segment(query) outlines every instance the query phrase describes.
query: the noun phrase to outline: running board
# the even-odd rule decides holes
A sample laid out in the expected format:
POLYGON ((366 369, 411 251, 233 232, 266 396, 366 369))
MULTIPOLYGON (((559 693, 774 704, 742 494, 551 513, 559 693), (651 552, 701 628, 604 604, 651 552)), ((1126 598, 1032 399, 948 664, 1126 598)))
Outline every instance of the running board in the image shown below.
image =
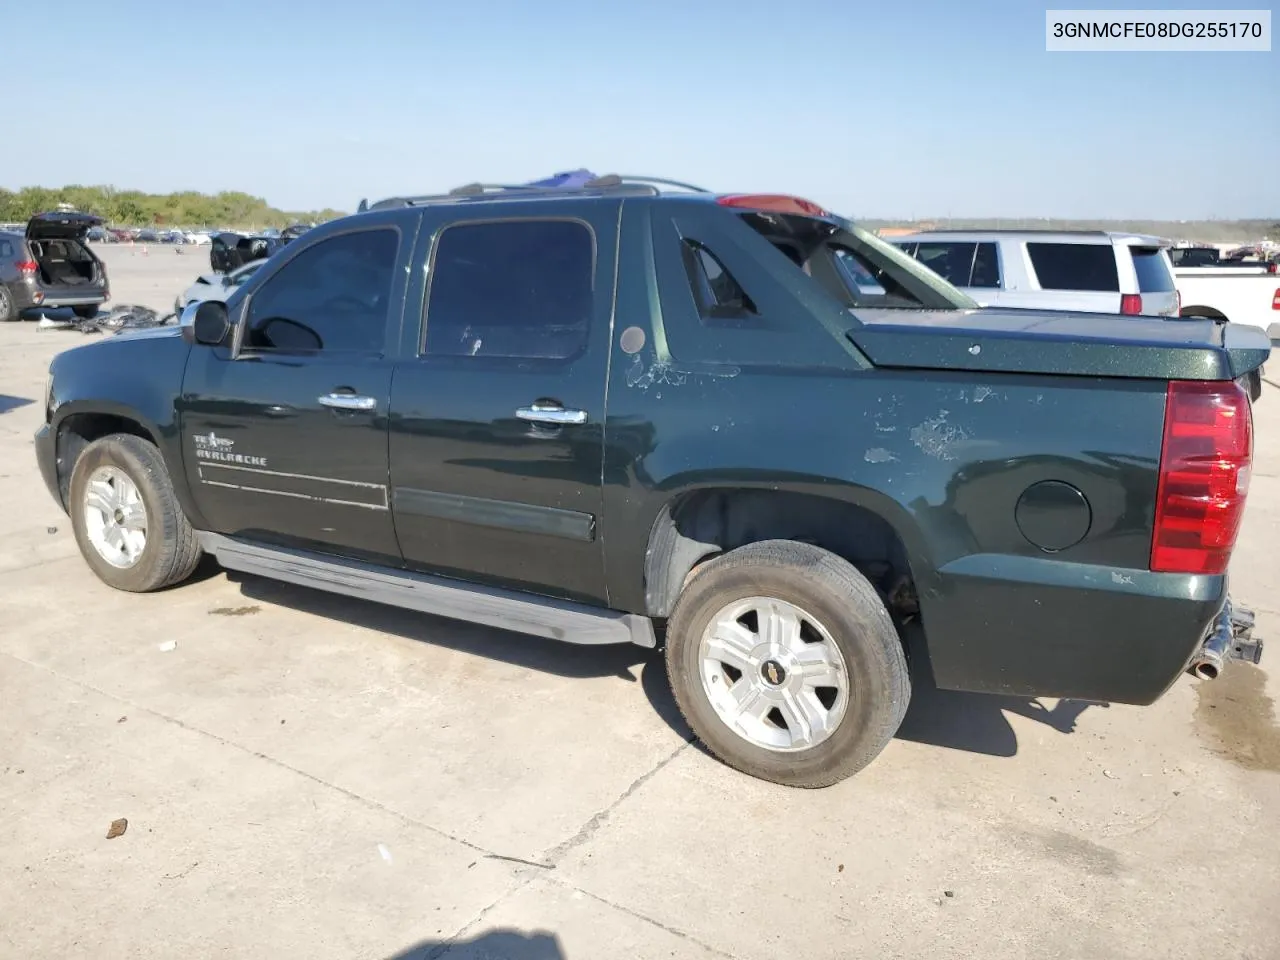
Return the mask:
POLYGON ((202 550, 213 555, 224 568, 425 613, 578 644, 632 643, 651 648, 657 646, 651 620, 647 617, 446 578, 381 567, 359 561, 246 542, 218 534, 199 533, 202 550))

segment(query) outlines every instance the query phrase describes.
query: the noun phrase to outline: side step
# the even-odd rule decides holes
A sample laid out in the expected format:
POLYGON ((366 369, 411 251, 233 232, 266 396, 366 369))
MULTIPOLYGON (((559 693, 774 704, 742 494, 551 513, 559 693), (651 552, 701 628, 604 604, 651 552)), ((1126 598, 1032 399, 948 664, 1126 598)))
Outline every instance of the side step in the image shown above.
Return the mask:
POLYGON ((424 574, 384 568, 364 562, 251 543, 218 534, 199 533, 202 548, 226 568, 425 613, 578 644, 634 643, 651 649, 657 645, 652 623, 648 617, 424 574))

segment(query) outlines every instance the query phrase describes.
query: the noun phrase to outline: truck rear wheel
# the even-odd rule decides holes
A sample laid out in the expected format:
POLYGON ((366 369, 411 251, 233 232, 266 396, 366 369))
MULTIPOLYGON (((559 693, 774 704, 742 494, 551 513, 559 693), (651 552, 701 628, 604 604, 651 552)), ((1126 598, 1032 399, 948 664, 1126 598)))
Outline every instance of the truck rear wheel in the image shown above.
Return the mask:
POLYGON ((678 707, 695 733, 713 755, 742 772, 784 785, 812 788, 830 785, 861 770, 882 751, 899 727, 909 702, 910 682, 902 645, 888 612, 873 586, 846 560, 810 544, 775 539, 748 545, 706 562, 688 581, 667 624, 666 665, 678 707))
POLYGON ((102 581, 117 589, 132 592, 149 592, 187 579, 198 563, 202 554, 194 532, 179 506, 162 458, 155 446, 138 436, 114 433, 88 444, 74 465, 70 482, 68 506, 78 546, 87 563, 102 581))

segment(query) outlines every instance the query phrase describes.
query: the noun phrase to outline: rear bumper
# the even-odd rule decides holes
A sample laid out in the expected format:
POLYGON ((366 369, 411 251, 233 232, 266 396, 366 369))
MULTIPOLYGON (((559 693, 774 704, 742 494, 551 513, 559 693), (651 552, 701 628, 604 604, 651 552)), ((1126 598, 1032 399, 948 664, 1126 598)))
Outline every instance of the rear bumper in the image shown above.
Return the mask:
POLYGON ((34 448, 38 467, 47 488, 54 499, 65 512, 66 507, 63 500, 58 479, 56 439, 49 424, 44 424, 37 431, 34 438, 34 448))
POLYGON ((1188 666, 1228 599, 1226 576, 1164 574, 1036 558, 976 554, 950 563, 939 572, 939 590, 920 592, 921 610, 931 663, 939 687, 1011 695, 1060 697, 1145 705, 1159 698, 1188 666))
POLYGON ((39 308, 57 309, 63 307, 98 305, 105 303, 109 298, 109 291, 101 287, 91 287, 79 290, 72 288, 45 288, 23 284, 16 284, 11 288, 14 294, 16 306, 20 310, 39 308))

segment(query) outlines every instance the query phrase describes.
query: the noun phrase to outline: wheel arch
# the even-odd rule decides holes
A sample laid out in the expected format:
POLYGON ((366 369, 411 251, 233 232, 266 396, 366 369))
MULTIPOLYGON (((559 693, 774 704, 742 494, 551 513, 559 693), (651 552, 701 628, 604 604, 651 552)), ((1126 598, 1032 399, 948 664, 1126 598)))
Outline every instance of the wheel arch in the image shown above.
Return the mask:
POLYGON ((659 509, 650 528, 644 563, 644 598, 647 615, 659 618, 668 617, 691 571, 713 557, 749 543, 780 539, 812 543, 848 560, 876 586, 891 604, 915 612, 916 584, 932 570, 920 531, 905 510, 885 496, 863 488, 845 487, 836 492, 798 492, 728 484, 703 486, 673 494, 659 509))
POLYGON ((1213 307, 1197 305, 1190 305, 1181 307, 1179 316, 1187 318, 1193 318, 1195 317, 1225 321, 1229 319, 1219 310, 1213 307))
POLYGON ((164 454, 160 439, 161 433, 156 425, 130 407, 113 404, 80 404, 72 402, 59 407, 53 427, 55 437, 56 465, 59 492, 65 509, 67 504, 70 479, 76 461, 87 446, 102 437, 119 433, 134 435, 149 442, 164 454))

